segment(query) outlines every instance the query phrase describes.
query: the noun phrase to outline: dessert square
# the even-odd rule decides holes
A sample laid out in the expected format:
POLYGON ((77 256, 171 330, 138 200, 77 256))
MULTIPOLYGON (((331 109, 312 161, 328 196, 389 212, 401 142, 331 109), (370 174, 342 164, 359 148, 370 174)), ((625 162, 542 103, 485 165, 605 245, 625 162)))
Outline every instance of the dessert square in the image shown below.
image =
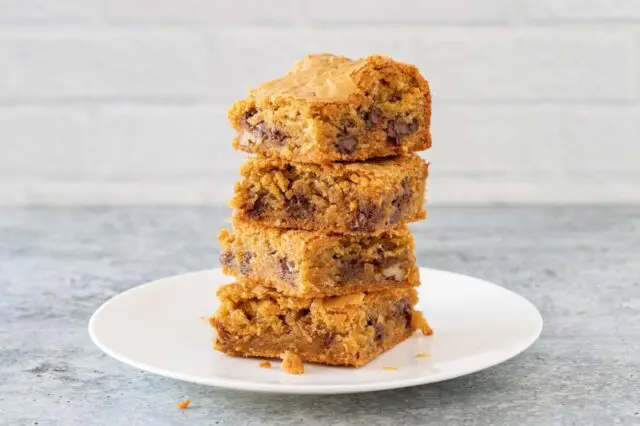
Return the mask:
POLYGON ((426 215, 423 208, 428 167, 424 161, 416 154, 358 163, 335 163, 322 165, 298 163, 289 163, 280 159, 251 158, 241 168, 242 180, 236 184, 231 206, 235 208, 234 217, 269 227, 343 233, 384 231, 401 224, 423 219, 426 215))
POLYGON ((404 64, 383 56, 371 56, 357 60, 326 54, 308 55, 282 77, 268 82, 251 91, 248 97, 235 103, 229 111, 229 120, 238 133, 233 143, 235 148, 247 152, 299 162, 318 163, 361 160, 399 155, 427 149, 431 146, 430 126, 431 108, 431 97, 428 84, 415 66, 404 64))
POLYGON ((304 361, 335 365, 362 366, 381 353, 410 337, 418 327, 428 334, 430 330, 419 313, 412 308, 418 300, 415 288, 399 289, 370 293, 361 292, 340 296, 320 298, 292 298, 264 288, 249 288, 238 282, 221 287, 217 292, 222 304, 210 321, 217 333, 215 348, 227 354, 235 356, 269 358, 280 358, 287 352, 297 355, 304 361))
POLYGON ((414 241, 409 229, 404 225, 375 234, 328 234, 310 231, 267 228, 242 220, 234 220, 233 231, 225 228, 219 234, 221 249, 220 261, 225 273, 240 278, 259 281, 263 285, 274 289, 287 296, 302 297, 330 296, 363 291, 378 291, 391 288, 419 286, 419 274, 414 255, 414 241))

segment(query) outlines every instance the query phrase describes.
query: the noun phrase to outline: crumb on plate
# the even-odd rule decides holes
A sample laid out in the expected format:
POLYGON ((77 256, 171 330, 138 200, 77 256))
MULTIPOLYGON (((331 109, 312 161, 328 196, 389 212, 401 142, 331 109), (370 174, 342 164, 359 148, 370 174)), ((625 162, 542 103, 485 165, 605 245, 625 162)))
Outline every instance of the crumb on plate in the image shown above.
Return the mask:
POLYGON ((264 368, 271 368, 271 364, 270 361, 266 360, 264 360, 259 362, 259 367, 264 368))
POLYGON ((388 366, 384 366, 383 369, 385 371, 397 371, 398 369, 396 367, 388 366))
POLYGON ((177 408, 181 410, 187 409, 189 406, 191 401, 187 399, 177 404, 177 408))
POLYGON ((419 353, 414 357, 419 358, 427 358, 431 357, 431 355, 427 353, 419 353))
POLYGON ((282 357, 283 362, 282 363, 282 367, 287 373, 292 374, 304 374, 304 365, 300 357, 294 353, 290 351, 286 351, 282 357))

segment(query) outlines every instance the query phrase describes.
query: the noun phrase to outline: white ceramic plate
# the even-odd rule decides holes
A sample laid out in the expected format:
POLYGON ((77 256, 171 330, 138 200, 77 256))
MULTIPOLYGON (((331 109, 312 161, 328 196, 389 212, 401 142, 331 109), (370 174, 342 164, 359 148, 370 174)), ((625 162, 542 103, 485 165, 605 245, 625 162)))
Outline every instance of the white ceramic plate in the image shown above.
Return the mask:
POLYGON ((520 353, 537 339, 542 329, 542 318, 537 309, 524 298, 495 284, 458 274, 431 269, 421 268, 420 307, 436 332, 429 337, 418 334, 358 369, 305 364, 305 375, 298 376, 287 374, 281 370, 279 361, 272 361, 272 369, 259 368, 257 359, 245 359, 229 357, 212 349, 213 332, 206 320, 218 305, 215 295, 218 286, 231 281, 218 269, 192 273, 166 278, 133 288, 114 297, 101 306, 93 315, 89 324, 90 337, 100 349, 117 360, 152 373, 192 382, 220 387, 260 392, 321 394, 361 392, 398 388, 435 382, 458 377, 496 365, 520 353), (429 354, 426 358, 417 358, 416 354, 429 354))

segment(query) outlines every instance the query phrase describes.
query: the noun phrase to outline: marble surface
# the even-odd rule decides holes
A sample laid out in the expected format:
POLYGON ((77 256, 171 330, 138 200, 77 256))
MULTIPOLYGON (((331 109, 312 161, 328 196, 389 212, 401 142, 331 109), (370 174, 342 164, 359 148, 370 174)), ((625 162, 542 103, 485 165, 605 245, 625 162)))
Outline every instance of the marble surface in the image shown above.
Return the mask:
POLYGON ((482 277, 519 292, 538 306, 545 319, 545 329, 539 341, 525 353, 499 366, 475 374, 437 384, 392 391, 340 396, 279 396, 226 391, 168 379, 135 370, 102 354, 91 342, 86 330, 89 316, 106 299, 132 286, 168 275, 207 268, 217 264, 216 234, 230 212, 213 208, 158 208, 22 209, 0 209, 0 424, 128 425, 263 424, 275 425, 406 424, 640 424, 640 208, 611 207, 431 208, 429 220, 414 227, 420 264, 482 277), (186 398, 193 400, 189 410, 178 411, 176 403, 186 398))

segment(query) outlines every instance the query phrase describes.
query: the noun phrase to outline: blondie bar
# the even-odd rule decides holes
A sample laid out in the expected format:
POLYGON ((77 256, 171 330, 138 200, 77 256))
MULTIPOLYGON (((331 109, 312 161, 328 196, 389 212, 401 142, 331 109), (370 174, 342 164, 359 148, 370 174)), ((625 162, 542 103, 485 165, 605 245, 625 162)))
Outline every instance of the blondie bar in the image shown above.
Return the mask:
POLYGON ((218 292, 222 305, 210 320, 217 333, 215 348, 230 355, 248 357, 280 358, 288 351, 298 356, 304 361, 337 365, 362 366, 379 354, 408 338, 417 328, 429 335, 430 330, 419 313, 412 309, 418 298, 415 289, 399 289, 370 293, 354 293, 340 296, 320 298, 292 298, 264 288, 249 288, 240 282, 221 287, 218 292))
POLYGON ((314 163, 361 160, 398 155, 428 149, 431 145, 430 129, 431 99, 428 83, 420 74, 416 67, 398 62, 383 56, 371 56, 357 60, 326 54, 310 55, 298 63, 283 77, 263 84, 250 92, 249 97, 234 104, 229 112, 229 120, 238 133, 233 143, 235 148, 247 152, 279 157, 291 161, 314 163))
POLYGON ((242 220, 235 220, 233 225, 234 231, 224 228, 219 235, 221 250, 220 261, 225 273, 240 278, 255 280, 288 296, 299 297, 330 296, 362 291, 377 291, 397 287, 419 286, 419 272, 415 262, 413 238, 408 228, 404 225, 376 234, 329 234, 298 230, 288 230, 261 227, 242 220))
POLYGON ((425 217, 424 205, 426 180, 428 169, 427 165, 418 155, 403 156, 360 163, 335 163, 322 165, 298 163, 289 163, 280 159, 251 158, 241 167, 242 180, 236 184, 231 206, 235 208, 233 216, 266 226, 341 233, 358 232, 375 232, 389 229, 399 224, 416 221, 425 217))

